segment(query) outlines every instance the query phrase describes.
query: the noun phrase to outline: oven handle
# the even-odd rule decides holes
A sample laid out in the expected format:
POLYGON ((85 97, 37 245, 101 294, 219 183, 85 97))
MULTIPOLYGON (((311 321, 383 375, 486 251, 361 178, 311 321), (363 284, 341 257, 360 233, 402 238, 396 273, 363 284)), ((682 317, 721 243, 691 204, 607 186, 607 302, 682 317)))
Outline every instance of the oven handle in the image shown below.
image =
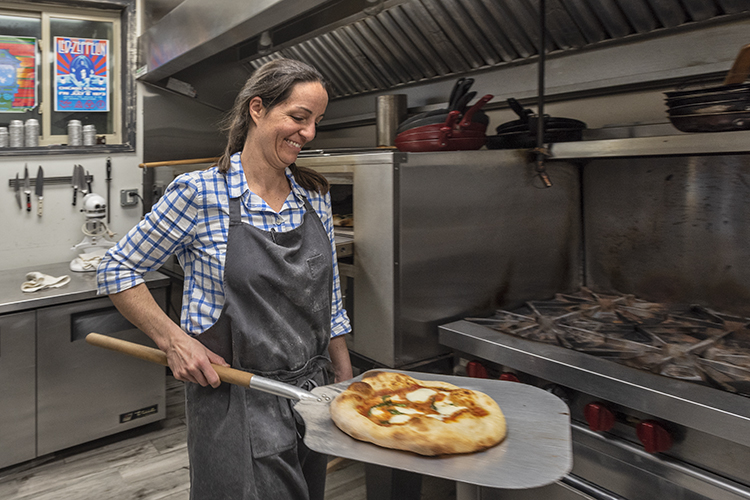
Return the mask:
POLYGON ((596 500, 627 500, 626 498, 602 488, 584 479, 572 474, 568 474, 560 479, 559 481, 583 493, 588 495, 596 500))

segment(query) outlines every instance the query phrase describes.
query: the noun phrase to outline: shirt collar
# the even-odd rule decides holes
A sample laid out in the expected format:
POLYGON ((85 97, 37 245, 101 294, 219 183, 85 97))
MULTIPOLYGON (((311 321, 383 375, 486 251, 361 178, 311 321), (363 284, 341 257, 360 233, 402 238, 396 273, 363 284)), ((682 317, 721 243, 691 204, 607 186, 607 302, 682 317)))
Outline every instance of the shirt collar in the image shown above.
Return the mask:
MULTIPOLYGON (((245 177, 240 158, 242 152, 237 152, 230 157, 230 167, 227 173, 227 184, 230 198, 242 197, 249 196, 249 188, 245 177)), ((288 166, 285 170, 285 174, 290 183, 291 189, 298 206, 303 205, 303 199, 307 196, 304 189, 297 183, 292 174, 291 170, 288 166)))

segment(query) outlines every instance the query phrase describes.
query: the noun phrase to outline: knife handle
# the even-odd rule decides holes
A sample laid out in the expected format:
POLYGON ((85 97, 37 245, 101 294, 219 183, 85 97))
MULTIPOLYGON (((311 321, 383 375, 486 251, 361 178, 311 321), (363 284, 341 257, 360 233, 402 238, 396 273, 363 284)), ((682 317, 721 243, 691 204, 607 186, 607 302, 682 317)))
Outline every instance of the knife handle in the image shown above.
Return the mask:
POLYGON ((26 194, 26 209, 29 213, 31 210, 31 196, 30 194, 26 194))
POLYGON ((41 217, 43 212, 43 199, 41 196, 38 198, 38 202, 37 215, 41 217))
MULTIPOLYGON (((161 350, 111 337, 95 333, 89 333, 86 337, 86 341, 92 345, 108 349, 135 357, 150 362, 168 366, 166 354, 161 350)), ((222 382, 230 383, 245 387, 249 387, 253 374, 239 370, 214 364, 212 365, 222 382)))
POLYGON ((72 205, 75 206, 77 202, 77 188, 73 188, 73 196, 72 205))

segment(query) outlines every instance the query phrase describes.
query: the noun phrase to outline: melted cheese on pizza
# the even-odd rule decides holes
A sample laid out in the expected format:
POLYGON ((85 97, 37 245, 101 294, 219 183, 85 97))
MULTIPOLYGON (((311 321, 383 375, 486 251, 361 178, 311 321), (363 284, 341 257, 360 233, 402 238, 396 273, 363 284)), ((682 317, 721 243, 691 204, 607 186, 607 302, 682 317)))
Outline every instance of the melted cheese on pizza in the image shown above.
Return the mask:
POLYGON ((403 389, 396 392, 382 391, 370 398, 363 404, 359 406, 358 411, 372 421, 380 425, 386 426, 406 424, 414 419, 425 417, 447 422, 456 420, 463 414, 470 414, 474 416, 481 417, 489 414, 485 410, 472 403, 471 399, 466 399, 466 391, 462 390, 450 391, 434 389, 416 386, 403 389))

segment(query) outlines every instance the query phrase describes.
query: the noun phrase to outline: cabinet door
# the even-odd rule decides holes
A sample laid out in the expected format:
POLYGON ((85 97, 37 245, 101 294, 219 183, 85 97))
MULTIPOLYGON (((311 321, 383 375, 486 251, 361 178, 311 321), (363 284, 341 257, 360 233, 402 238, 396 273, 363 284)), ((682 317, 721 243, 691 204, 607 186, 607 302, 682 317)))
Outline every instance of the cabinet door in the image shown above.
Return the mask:
POLYGON ((36 453, 35 349, 35 311, 0 316, 0 468, 34 458, 36 453))
MULTIPOLYGON (((109 298, 104 297, 70 304, 39 309, 37 313, 37 384, 38 454, 42 455, 165 418, 165 367, 90 345, 84 339, 88 333, 95 332, 129 341, 154 346, 147 336, 138 330, 117 311, 109 298)), ((162 308, 166 303, 166 289, 157 289, 151 291, 162 308)))

